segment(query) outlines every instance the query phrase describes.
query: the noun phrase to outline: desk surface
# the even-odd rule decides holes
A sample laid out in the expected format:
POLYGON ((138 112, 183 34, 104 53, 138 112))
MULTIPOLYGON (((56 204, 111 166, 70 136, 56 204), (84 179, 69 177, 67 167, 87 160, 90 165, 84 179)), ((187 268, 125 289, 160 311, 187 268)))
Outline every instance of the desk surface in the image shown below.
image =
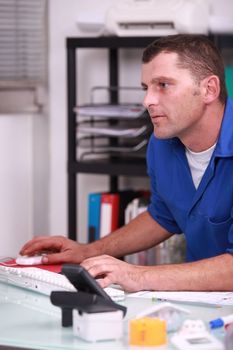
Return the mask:
MULTIPOLYGON (((27 291, 23 289, 5 284, 0 282, 0 308, 1 312, 0 323, 0 347, 5 346, 30 349, 40 349, 57 350, 61 349, 92 350, 92 349, 99 350, 124 350, 129 349, 127 342, 127 319, 134 316, 140 311, 150 306, 155 305, 155 301, 145 299, 131 298, 127 298, 124 302, 128 309, 125 322, 125 333, 122 340, 90 343, 81 340, 73 335, 72 328, 61 328, 61 318, 60 309, 54 306, 50 302, 49 297, 33 292, 27 291)), ((205 307, 181 304, 192 312, 188 318, 197 319, 202 319, 206 322, 221 315, 225 315, 233 312, 233 307, 205 307)), ((172 345, 168 345, 167 350, 173 349, 172 345)))

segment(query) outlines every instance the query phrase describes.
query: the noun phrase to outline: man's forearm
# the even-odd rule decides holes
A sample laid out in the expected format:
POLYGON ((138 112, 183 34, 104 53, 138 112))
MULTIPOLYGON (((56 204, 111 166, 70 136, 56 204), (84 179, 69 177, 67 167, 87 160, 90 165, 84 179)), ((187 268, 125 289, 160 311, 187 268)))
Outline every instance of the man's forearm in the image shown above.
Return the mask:
POLYGON ((91 243, 88 247, 90 254, 89 256, 94 256, 98 255, 107 254, 115 257, 119 257, 149 248, 163 241, 171 236, 169 233, 153 220, 149 213, 146 211, 138 216, 128 224, 103 238, 98 241, 91 243))
POLYGON ((164 265, 152 267, 142 267, 142 272, 139 284, 141 290, 193 290, 205 291, 217 290, 222 291, 233 290, 233 256, 230 254, 224 254, 219 256, 190 263, 164 265))

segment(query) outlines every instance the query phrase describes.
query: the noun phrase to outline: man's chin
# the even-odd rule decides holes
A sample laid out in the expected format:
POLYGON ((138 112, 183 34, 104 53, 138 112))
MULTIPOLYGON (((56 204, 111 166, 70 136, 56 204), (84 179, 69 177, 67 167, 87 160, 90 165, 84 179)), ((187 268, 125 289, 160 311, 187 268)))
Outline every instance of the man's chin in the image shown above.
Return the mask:
POLYGON ((175 137, 174 135, 169 134, 169 133, 164 131, 164 132, 161 130, 156 129, 158 128, 154 128, 154 132, 153 132, 156 138, 159 139, 169 139, 175 137))

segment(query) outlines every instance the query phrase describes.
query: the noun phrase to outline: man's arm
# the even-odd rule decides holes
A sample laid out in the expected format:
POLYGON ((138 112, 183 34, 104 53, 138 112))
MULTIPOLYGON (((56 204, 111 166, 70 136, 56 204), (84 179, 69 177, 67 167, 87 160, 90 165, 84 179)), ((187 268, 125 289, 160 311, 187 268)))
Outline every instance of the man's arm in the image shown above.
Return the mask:
POLYGON ((128 224, 112 233, 99 240, 89 244, 81 244, 70 240, 61 236, 49 236, 36 237, 24 245, 20 252, 23 255, 31 255, 45 251, 51 252, 43 258, 43 262, 48 264, 61 263, 79 263, 87 258, 96 256, 106 254, 116 257, 120 257, 125 255, 131 253, 146 249, 163 241, 170 237, 171 233, 168 232, 157 223, 154 220, 146 210, 128 224))
POLYGON ((126 225, 112 233, 106 236, 100 240, 90 244, 90 248, 91 247, 97 248, 97 255, 106 254, 116 257, 121 257, 128 254, 144 250, 156 245, 172 236, 173 235, 160 226, 150 215, 146 210, 131 221, 126 225))
POLYGON ((100 276, 102 278, 98 280, 102 287, 106 287, 112 283, 120 284, 125 291, 133 292, 143 290, 155 290, 170 291, 174 290, 199 291, 233 291, 233 256, 230 254, 224 254, 219 256, 189 263, 160 265, 158 266, 135 266, 116 259, 109 256, 101 256, 85 260, 82 264, 90 273, 93 277, 100 276))

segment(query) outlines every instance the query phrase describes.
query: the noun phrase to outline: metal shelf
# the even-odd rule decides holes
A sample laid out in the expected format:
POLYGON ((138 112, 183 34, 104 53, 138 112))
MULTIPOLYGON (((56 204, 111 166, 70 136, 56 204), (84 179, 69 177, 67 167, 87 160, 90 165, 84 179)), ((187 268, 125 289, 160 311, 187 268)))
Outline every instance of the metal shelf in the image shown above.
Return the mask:
MULTIPOLYGON (((68 123, 68 234, 69 238, 76 240, 77 236, 76 234, 77 226, 76 220, 77 206, 77 175, 80 173, 109 175, 109 191, 118 191, 118 176, 146 176, 146 167, 145 160, 140 159, 130 160, 111 158, 107 161, 77 161, 76 156, 76 114, 73 109, 76 105, 77 87, 78 72, 76 70, 77 58, 76 51, 81 49, 102 48, 108 50, 109 80, 109 86, 118 86, 118 50, 121 48, 145 48, 153 39, 150 37, 107 37, 83 38, 75 38, 71 37, 66 39, 67 57, 67 81, 68 123)), ((118 103, 118 91, 111 91, 110 96, 110 103, 118 103)))
POLYGON ((139 159, 138 161, 126 159, 125 161, 121 159, 122 160, 100 160, 82 161, 78 161, 69 165, 69 172, 74 174, 78 173, 95 174, 100 174, 104 175, 105 174, 111 176, 146 176, 147 174, 145 160, 139 159))
POLYGON ((109 37, 105 36, 107 37, 98 37, 76 38, 69 37, 71 38, 67 38, 67 49, 86 48, 106 48, 110 49, 115 48, 143 48, 151 43, 155 38, 149 37, 115 37, 113 36, 109 37))

